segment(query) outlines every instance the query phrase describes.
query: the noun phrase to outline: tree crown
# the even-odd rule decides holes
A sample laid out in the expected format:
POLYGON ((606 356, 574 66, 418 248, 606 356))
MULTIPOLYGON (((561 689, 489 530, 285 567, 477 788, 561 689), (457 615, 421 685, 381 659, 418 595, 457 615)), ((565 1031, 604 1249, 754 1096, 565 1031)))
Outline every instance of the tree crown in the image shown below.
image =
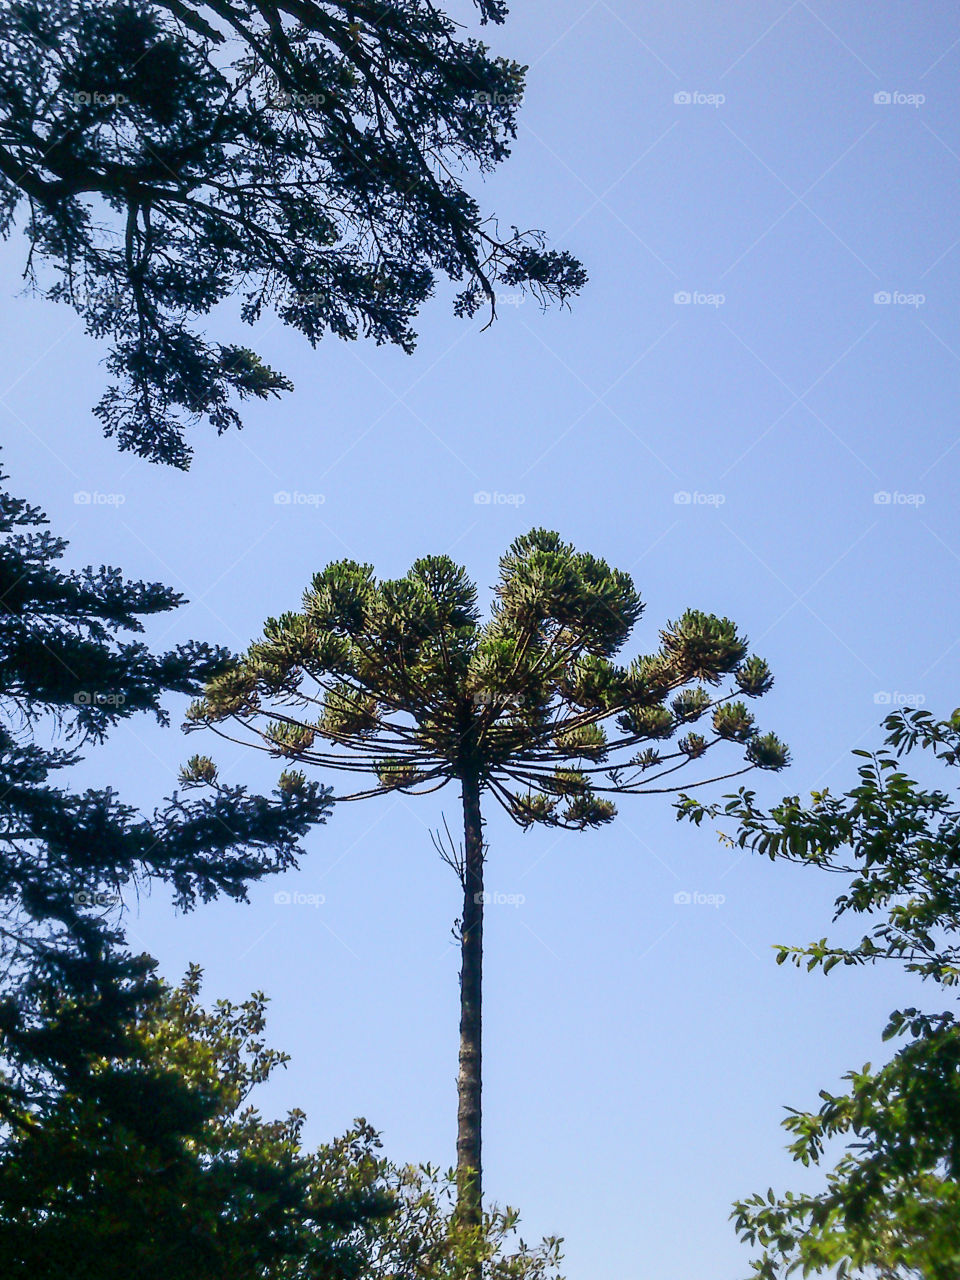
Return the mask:
POLYGON ((356 795, 432 791, 452 779, 476 778, 521 826, 536 822, 578 828, 610 821, 616 810, 606 794, 673 789, 671 774, 724 740, 741 745, 745 768, 783 768, 788 751, 773 734, 760 735, 740 694, 754 699, 770 689, 773 676, 729 620, 691 610, 664 628, 658 652, 619 666, 615 660, 644 608, 629 576, 562 541, 557 533, 536 529, 516 540, 502 559, 490 617, 483 621, 475 587, 463 568, 444 556, 419 559, 401 579, 377 581, 371 566, 337 561, 315 576, 300 610, 266 622, 263 636, 233 668, 211 681, 204 698, 191 707, 188 724, 218 727, 232 720, 254 744, 279 757, 369 775, 371 784, 356 795), (709 737, 691 727, 706 716, 709 737), (663 745, 680 734, 672 751, 663 745))

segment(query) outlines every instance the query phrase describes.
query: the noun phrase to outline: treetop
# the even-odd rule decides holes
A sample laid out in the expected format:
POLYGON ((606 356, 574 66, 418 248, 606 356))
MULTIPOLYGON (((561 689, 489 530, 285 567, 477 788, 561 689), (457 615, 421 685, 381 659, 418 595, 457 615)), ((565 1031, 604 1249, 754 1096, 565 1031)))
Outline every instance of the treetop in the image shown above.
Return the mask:
POLYGON ((188 716, 189 727, 212 726, 226 737, 239 736, 279 758, 369 775, 370 783, 355 795, 434 790, 454 778, 476 777, 524 827, 535 821, 578 828, 610 821, 616 810, 603 795, 674 789, 671 774, 722 741, 741 745, 744 759, 736 770, 785 767, 789 753, 775 735, 758 733, 752 714, 737 694, 756 699, 773 686, 770 671, 730 620, 690 610, 661 630, 658 650, 625 663, 615 661, 644 610, 631 576, 565 542, 553 531, 535 529, 516 539, 502 558, 488 618, 480 614, 477 589, 463 568, 446 556, 419 558, 403 578, 379 581, 372 567, 346 560, 332 563, 314 577, 298 611, 267 620, 262 636, 231 669, 213 679, 188 716), (690 727, 706 717, 706 735, 690 727))

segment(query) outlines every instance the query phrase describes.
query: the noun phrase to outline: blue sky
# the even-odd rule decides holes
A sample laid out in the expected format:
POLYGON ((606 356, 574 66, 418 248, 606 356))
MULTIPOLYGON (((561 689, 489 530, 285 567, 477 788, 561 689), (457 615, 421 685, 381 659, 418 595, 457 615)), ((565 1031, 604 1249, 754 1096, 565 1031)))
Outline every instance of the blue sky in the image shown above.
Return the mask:
MULTIPOLYGON (((851 780, 850 748, 878 742, 881 714, 904 698, 948 715, 958 701, 956 588, 959 545, 954 478, 960 456, 959 23, 954 5, 596 0, 527 0, 489 41, 531 67, 515 156, 484 188, 485 205, 522 226, 541 226, 585 260, 592 282, 569 314, 506 300, 493 330, 452 318, 446 285, 422 314, 417 354, 326 342, 319 351, 267 320, 250 336, 228 306, 209 322, 219 336, 244 336, 297 384, 283 403, 248 408, 242 434, 193 433, 197 459, 187 476, 116 454, 89 413, 105 382, 101 347, 83 336, 70 311, 28 299, 10 302, 0 319, 4 461, 17 491, 46 507, 75 564, 105 562, 183 590, 192 602, 151 632, 156 645, 195 636, 241 648, 269 614, 294 606, 313 571, 342 555, 373 562, 384 577, 402 573, 417 555, 450 551, 488 592, 500 554, 515 535, 541 523, 633 574, 648 606, 636 647, 654 649, 658 625, 690 605, 734 617, 775 670, 777 686, 758 708, 794 751, 789 775, 757 779, 763 797, 851 780), (322 496, 278 504, 277 493, 322 496)), ((524 902, 490 907, 487 926, 485 1099, 486 1185, 491 1196, 522 1207, 527 1234, 563 1233, 571 1280, 736 1280, 747 1261, 726 1220, 731 1200, 761 1188, 816 1183, 789 1165, 778 1125, 784 1105, 810 1104, 846 1070, 883 1055, 879 1034, 887 1011, 917 994, 889 973, 806 976, 775 967, 770 946, 823 935, 835 887, 831 879, 728 854, 708 831, 677 826, 668 800, 627 799, 614 826, 594 834, 521 833, 490 813, 488 887, 524 902), (674 904, 679 891, 724 896, 722 906, 674 904)), ((209 998, 262 988, 272 996, 271 1036, 294 1060, 264 1098, 265 1109, 306 1108, 312 1140, 333 1136, 360 1113, 384 1131, 387 1152, 401 1160, 453 1161, 458 958, 448 932, 458 909, 458 885, 431 848, 429 830, 458 809, 454 793, 343 806, 309 841, 302 868, 281 887, 325 898, 320 906, 275 904, 276 882, 255 889, 250 906, 217 905, 177 918, 160 891, 131 906, 130 933, 175 979, 192 959, 205 964, 209 998)), ((208 743, 142 722, 123 729, 83 770, 147 807, 171 790, 179 762, 208 743)), ((250 755, 215 750, 225 776, 266 787, 277 770, 250 755)), ((17 291, 24 247, 15 239, 0 251, 3 292, 17 291)))

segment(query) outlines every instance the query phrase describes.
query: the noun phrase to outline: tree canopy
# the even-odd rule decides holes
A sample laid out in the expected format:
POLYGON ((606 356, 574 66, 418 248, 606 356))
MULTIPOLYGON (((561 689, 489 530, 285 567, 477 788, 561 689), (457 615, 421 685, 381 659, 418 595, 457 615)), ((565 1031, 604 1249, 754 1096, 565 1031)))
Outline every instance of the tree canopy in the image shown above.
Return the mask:
MULTIPOLYGON (((487 173, 509 155, 526 68, 492 53, 428 0, 15 0, 0 9, 0 234, 10 234, 23 210, 28 282, 45 296, 73 306, 90 334, 110 340, 107 368, 114 379, 95 410, 109 436, 146 458, 185 468, 191 455, 183 429, 205 417, 219 431, 240 423, 236 399, 278 395, 292 384, 244 345, 212 341, 191 322, 238 295, 241 318, 252 324, 268 309, 314 344, 327 333, 414 348, 413 319, 441 275, 457 283, 456 312, 471 316, 485 303, 495 313, 497 287, 528 289, 542 302, 565 301, 583 287, 585 272, 569 252, 546 250, 542 232, 501 227, 461 185, 465 168, 487 173)), ((507 15, 503 0, 474 0, 483 22, 501 23, 507 15)))
MULTIPOLYGON (((790 1110, 783 1124, 793 1138, 789 1151, 803 1166, 820 1165, 838 1144, 843 1150, 820 1193, 758 1194, 737 1204, 734 1216, 741 1238, 763 1251, 752 1270, 760 1280, 776 1280, 796 1273, 877 1276, 885 1280, 952 1280, 960 1271, 960 1026, 955 1009, 913 1007, 892 1011, 883 1039, 901 1043, 888 1062, 876 1070, 870 1063, 846 1075, 847 1092, 822 1091, 819 1111, 790 1110)), ((842 795, 817 790, 806 803, 791 795, 767 812, 757 807, 755 794, 744 789, 721 805, 707 806, 685 798, 680 810, 699 824, 707 816, 737 823, 728 839, 738 848, 835 873, 844 885, 836 900, 834 921, 863 918, 869 927, 859 940, 846 944, 822 938, 806 946, 779 946, 776 960, 828 973, 838 965, 852 967, 897 964, 947 997, 960 981, 960 814, 955 775, 949 771, 946 789, 914 780, 902 769, 902 756, 923 751, 941 768, 952 772, 960 766, 960 711, 947 722, 919 710, 899 712, 886 719, 887 736, 881 750, 853 752, 862 759, 857 784, 842 795)))
POLYGON ((154 654, 139 637, 148 618, 176 607, 181 598, 160 585, 132 582, 113 569, 65 571, 59 565, 67 550, 38 509, 4 492, 0 497, 0 780, 0 1271, 25 1280, 161 1280, 188 1273, 199 1280, 359 1280, 464 1280, 482 1265, 492 1280, 556 1280, 559 1241, 532 1248, 515 1240, 517 1213, 493 1206, 475 1224, 454 1221, 455 1179, 432 1166, 398 1167, 379 1156, 377 1134, 363 1122, 338 1140, 309 1153, 302 1144, 303 1112, 265 1123, 250 1096, 287 1058, 264 1042, 265 1000, 260 992, 239 1006, 220 1000, 211 1012, 200 1005, 200 971, 194 967, 176 990, 156 980, 152 958, 131 954, 124 937, 120 891, 148 879, 169 885, 181 909, 223 893, 242 900, 251 881, 293 865, 303 832, 327 815, 330 791, 287 769, 271 799, 221 785, 212 766, 184 770, 183 790, 201 789, 200 799, 178 793, 150 817, 123 803, 110 788, 75 793, 58 780, 123 719, 147 711, 165 723, 167 695, 197 693, 236 661, 226 651, 197 643, 154 654), (67 745, 45 742, 58 732, 67 745))
POLYGON ((658 651, 620 666, 614 661, 644 609, 630 576, 587 553, 578 552, 553 532, 537 529, 517 539, 503 558, 490 619, 484 623, 477 604, 477 590, 463 568, 444 556, 419 559, 402 579, 378 582, 371 566, 340 560, 316 575, 304 596, 302 611, 267 620, 263 634, 238 664, 213 679, 188 716, 191 727, 234 725, 243 739, 278 757, 368 776, 370 785, 340 798, 353 799, 398 790, 422 795, 474 772, 510 817, 524 828, 536 823, 578 829, 611 821, 616 809, 608 796, 680 789, 672 775, 722 742, 739 744, 745 757, 727 777, 754 767, 780 769, 787 763, 787 751, 774 734, 760 734, 742 696, 757 698, 772 688, 772 674, 731 621, 691 610, 663 628, 658 651))
POLYGON ((260 992, 238 1006, 221 999, 210 1012, 199 1003, 200 971, 194 966, 178 988, 162 987, 125 1027, 124 1054, 93 1057, 56 1099, 37 1113, 22 1113, 0 1165, 0 1254, 6 1275, 41 1280, 161 1280, 188 1275, 194 1280, 300 1280, 355 1280, 360 1255, 351 1237, 358 1227, 391 1211, 392 1201, 384 1188, 365 1188, 356 1172, 352 1189, 342 1176, 336 1189, 316 1176, 319 1161, 301 1148, 302 1112, 293 1112, 284 1121, 264 1122, 250 1097, 286 1058, 264 1044, 265 999, 260 992))

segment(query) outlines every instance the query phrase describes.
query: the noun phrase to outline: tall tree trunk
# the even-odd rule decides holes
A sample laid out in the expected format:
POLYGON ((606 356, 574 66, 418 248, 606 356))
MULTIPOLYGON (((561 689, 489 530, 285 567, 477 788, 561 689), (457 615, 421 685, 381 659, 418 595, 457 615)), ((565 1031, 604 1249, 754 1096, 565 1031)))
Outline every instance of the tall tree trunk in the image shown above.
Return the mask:
POLYGON ((458 1217, 466 1224, 479 1224, 482 1214, 481 1108, 482 956, 483 900, 483 865, 484 859, 479 778, 475 775, 462 778, 464 826, 464 897, 461 938, 462 964, 460 978, 461 1012, 458 1087, 458 1134, 457 1143, 458 1217))

